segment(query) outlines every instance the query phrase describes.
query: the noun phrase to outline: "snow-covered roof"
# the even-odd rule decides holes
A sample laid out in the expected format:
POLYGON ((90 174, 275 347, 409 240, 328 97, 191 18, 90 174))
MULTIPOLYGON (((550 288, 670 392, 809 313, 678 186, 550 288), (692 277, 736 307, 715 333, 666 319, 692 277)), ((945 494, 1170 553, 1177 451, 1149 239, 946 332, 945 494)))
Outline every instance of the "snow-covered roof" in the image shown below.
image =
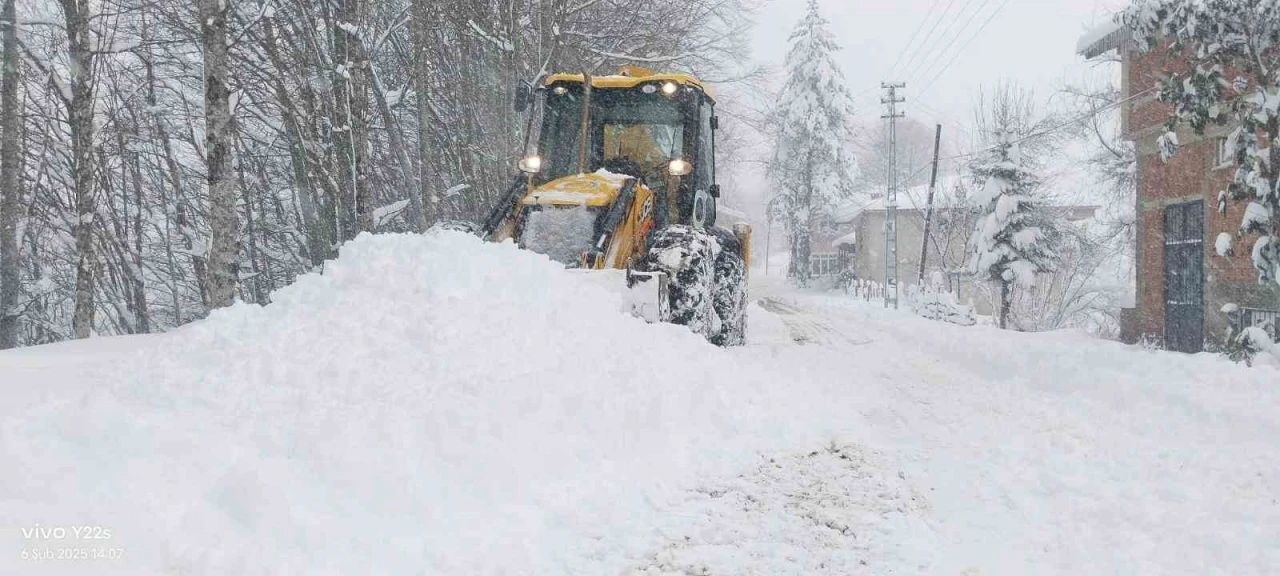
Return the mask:
POLYGON ((832 243, 832 246, 852 245, 856 245, 857 241, 857 236, 855 231, 835 239, 832 243))
POLYGON ((1130 37, 1129 31, 1122 23, 1118 21, 1118 17, 1114 17, 1106 22, 1085 33, 1078 41, 1076 49, 1077 53, 1091 59, 1119 48, 1123 42, 1130 37))
MULTIPOLYGON (((865 212, 886 211, 886 201, 884 196, 879 196, 869 201, 863 200, 847 202, 836 207, 833 211, 833 218, 837 224, 850 224, 865 212)), ((940 180, 935 191, 934 202, 935 208, 953 207, 960 203, 956 196, 961 184, 960 179, 952 177, 940 180)), ((910 188, 899 193, 898 198, 898 210, 902 211, 925 210, 928 196, 928 184, 910 188)))

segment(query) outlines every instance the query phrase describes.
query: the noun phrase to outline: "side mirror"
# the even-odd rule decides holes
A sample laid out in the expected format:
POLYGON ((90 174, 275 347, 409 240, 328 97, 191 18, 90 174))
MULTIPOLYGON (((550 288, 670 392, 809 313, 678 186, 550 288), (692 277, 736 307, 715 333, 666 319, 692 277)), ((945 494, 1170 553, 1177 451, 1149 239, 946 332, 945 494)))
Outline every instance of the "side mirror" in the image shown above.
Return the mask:
POLYGON ((719 130, 720 126, 719 116, 712 116, 710 120, 711 120, 711 128, 714 130, 719 130))
POLYGON ((711 197, 719 199, 721 195, 721 188, 719 184, 714 184, 710 186, 708 191, 711 197))
POLYGON ((516 87, 513 102, 513 110, 517 113, 522 113, 526 111, 533 100, 532 88, 528 84, 522 83, 516 87))

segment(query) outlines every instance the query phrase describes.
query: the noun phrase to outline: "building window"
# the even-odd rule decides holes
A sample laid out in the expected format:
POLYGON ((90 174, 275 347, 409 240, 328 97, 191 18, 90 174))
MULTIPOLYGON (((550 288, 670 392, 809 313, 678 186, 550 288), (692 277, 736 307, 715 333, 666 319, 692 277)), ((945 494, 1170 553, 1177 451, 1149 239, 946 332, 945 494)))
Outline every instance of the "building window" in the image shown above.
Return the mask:
POLYGON ((1220 168, 1234 165, 1236 156, 1235 151, 1228 137, 1221 137, 1216 139, 1217 159, 1215 166, 1220 168))
POLYGON ((810 270, 811 276, 818 277, 832 275, 838 273, 838 255, 833 253, 812 254, 810 261, 810 270))

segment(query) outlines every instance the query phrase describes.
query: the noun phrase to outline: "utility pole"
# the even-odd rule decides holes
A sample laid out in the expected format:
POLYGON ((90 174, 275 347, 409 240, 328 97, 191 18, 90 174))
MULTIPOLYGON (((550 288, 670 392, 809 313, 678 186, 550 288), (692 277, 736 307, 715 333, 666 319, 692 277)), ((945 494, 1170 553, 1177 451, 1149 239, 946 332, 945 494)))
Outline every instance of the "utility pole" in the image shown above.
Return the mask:
POLYGON ((765 276, 769 275, 770 264, 769 263, 771 247, 772 218, 767 216, 766 248, 765 255, 765 276))
POLYGON ((886 114, 881 118, 887 119, 889 124, 889 179, 886 197, 886 210, 885 233, 886 243, 885 256, 886 260, 885 277, 885 307, 892 305, 895 310, 899 307, 898 287, 897 228, 897 191, 898 185, 896 133, 896 123, 899 118, 905 117, 905 112, 898 112, 898 104, 905 103, 905 98, 898 97, 898 90, 906 87, 905 83, 882 82, 882 88, 888 92, 881 102, 887 106, 886 114))
POLYGON ((918 286, 922 288, 924 284, 924 278, 926 267, 927 248, 930 236, 931 222, 933 213, 939 161, 940 143, 942 124, 936 124, 935 145, 930 186, 928 190, 919 264, 918 286))

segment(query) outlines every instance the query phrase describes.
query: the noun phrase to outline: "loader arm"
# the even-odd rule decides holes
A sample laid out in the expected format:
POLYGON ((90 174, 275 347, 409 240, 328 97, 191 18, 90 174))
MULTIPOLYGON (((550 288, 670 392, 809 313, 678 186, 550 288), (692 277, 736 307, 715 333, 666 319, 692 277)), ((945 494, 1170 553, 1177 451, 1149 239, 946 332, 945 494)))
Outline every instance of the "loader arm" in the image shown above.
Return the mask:
POLYGON ((527 189, 528 177, 523 174, 515 176, 513 183, 500 198, 497 204, 486 219, 481 229, 481 237, 488 240, 493 240, 500 230, 512 226, 514 218, 527 189))

